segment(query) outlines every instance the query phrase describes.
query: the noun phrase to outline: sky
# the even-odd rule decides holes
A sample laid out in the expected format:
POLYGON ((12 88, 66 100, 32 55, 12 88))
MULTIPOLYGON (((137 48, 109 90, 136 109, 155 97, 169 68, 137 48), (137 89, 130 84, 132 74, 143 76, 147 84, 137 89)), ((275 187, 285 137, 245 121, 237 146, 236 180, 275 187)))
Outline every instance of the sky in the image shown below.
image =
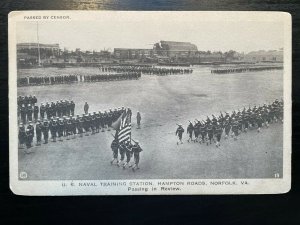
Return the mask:
MULTIPOLYGON (((70 21, 40 21, 38 26, 39 28, 39 42, 45 44, 50 44, 59 43, 61 48, 66 48, 73 51, 77 48, 90 51, 94 50, 99 51, 104 49, 112 51, 115 48, 152 48, 154 44, 161 40, 170 41, 179 41, 190 42, 197 45, 199 51, 225 51, 234 50, 240 52, 248 52, 260 50, 275 50, 283 47, 283 23, 279 22, 255 21, 244 21, 240 22, 234 21, 180 21, 148 20, 140 21, 136 20, 132 21, 127 20, 114 22, 100 21, 85 21, 74 20, 70 21)), ((26 21, 17 23, 17 43, 30 42, 37 42, 37 22, 26 21)))

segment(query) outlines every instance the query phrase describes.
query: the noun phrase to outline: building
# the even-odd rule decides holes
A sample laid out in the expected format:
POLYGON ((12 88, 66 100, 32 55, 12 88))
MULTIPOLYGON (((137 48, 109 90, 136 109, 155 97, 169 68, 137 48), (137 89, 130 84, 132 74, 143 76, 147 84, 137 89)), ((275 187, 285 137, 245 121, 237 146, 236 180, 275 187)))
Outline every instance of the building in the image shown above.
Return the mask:
POLYGON ((256 63, 261 62, 283 62, 283 49, 279 49, 281 50, 274 50, 266 51, 262 50, 258 51, 254 51, 244 55, 243 61, 256 63))
POLYGON ((40 54, 42 55, 59 56, 60 54, 59 44, 47 44, 29 43, 18 43, 17 46, 17 52, 20 53, 26 53, 30 55, 37 55, 38 53, 38 49, 40 50, 40 54))
POLYGON ((188 58, 195 57, 196 54, 198 50, 196 45, 189 42, 184 42, 166 41, 161 41, 157 43, 155 43, 153 48, 155 53, 156 54, 160 56, 166 56, 170 58, 188 58))
POLYGON ((154 56, 153 55, 153 50, 151 49, 138 49, 120 48, 114 48, 114 57, 117 59, 141 59, 154 56))

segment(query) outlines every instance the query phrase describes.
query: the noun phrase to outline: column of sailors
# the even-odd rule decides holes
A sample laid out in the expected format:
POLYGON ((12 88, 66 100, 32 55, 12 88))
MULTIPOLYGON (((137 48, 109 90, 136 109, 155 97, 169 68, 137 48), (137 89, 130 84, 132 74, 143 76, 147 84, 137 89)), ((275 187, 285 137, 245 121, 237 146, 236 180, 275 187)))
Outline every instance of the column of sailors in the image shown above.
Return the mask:
POLYGON ((252 72, 262 71, 269 70, 274 70, 283 69, 283 67, 281 66, 274 67, 270 66, 271 67, 253 67, 237 68, 233 68, 221 69, 211 70, 211 73, 214 74, 222 74, 235 73, 252 72))
POLYGON ((191 69, 170 68, 168 68, 150 67, 130 66, 103 66, 98 69, 102 71, 103 72, 139 72, 143 74, 154 75, 163 75, 182 74, 189 74, 193 72, 193 70, 191 69))
POLYGON ((17 82, 17 86, 31 86, 46 85, 67 84, 82 82, 93 82, 110 81, 123 80, 134 79, 138 79, 141 77, 141 73, 136 71, 132 72, 126 72, 114 74, 103 74, 81 75, 68 75, 46 76, 40 76, 28 77, 18 78, 17 82))
MULTIPOLYGON (((198 121, 197 119, 193 124, 191 121, 187 127, 187 133, 189 136, 188 142, 192 141, 202 143, 206 143, 206 145, 212 144, 212 142, 216 142, 216 147, 219 147, 220 145, 221 138, 224 132, 224 138, 227 139, 231 137, 237 140, 239 135, 243 132, 246 133, 250 129, 256 129, 259 133, 263 127, 268 128, 271 123, 281 121, 279 122, 283 122, 283 102, 276 99, 273 103, 260 106, 249 107, 248 109, 244 108, 242 111, 238 110, 231 113, 227 113, 224 115, 221 111, 219 116, 212 115, 212 117, 207 117, 206 120, 198 121)), ((182 133, 185 131, 180 123, 176 131, 180 141, 176 144, 182 143, 182 133)))
MULTIPOLYGON (((27 127, 22 122, 19 126, 19 144, 22 149, 25 144, 27 148, 32 147, 32 143, 35 136, 36 138, 36 144, 37 146, 41 145, 42 139, 44 140, 44 144, 48 144, 49 134, 53 142, 59 141, 63 141, 66 136, 66 140, 75 139, 77 135, 82 138, 85 133, 85 136, 93 135, 102 131, 104 133, 105 129, 109 130, 113 122, 116 121, 125 109, 124 107, 116 109, 102 112, 101 111, 79 115, 73 116, 52 117, 48 120, 49 119, 38 119, 35 125, 35 129, 31 121, 27 127)), ((132 110, 128 109, 130 112, 132 110)))

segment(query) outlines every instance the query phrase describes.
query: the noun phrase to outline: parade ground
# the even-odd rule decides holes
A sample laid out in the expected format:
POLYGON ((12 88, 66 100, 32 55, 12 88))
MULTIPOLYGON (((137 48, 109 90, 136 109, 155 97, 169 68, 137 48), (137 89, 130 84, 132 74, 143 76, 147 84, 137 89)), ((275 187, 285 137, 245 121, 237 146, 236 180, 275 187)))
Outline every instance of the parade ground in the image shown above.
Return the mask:
MULTIPOLYGON (((275 174, 282 176, 283 138, 283 127, 281 123, 271 124, 269 128, 263 128, 261 134, 252 129, 246 133, 242 133, 236 142, 231 138, 225 140, 222 136, 221 145, 218 149, 214 144, 207 146, 203 144, 186 142, 188 138, 185 131, 183 145, 177 145, 175 133, 177 127, 176 123, 182 123, 186 132, 188 120, 205 119, 207 115, 218 114, 225 111, 231 112, 246 107, 273 102, 276 98, 281 99, 283 95, 283 70, 218 75, 210 73, 210 67, 196 66, 192 74, 162 76, 144 75, 138 80, 131 80, 89 83, 67 84, 43 86, 18 87, 18 95, 35 95, 38 100, 37 104, 65 99, 71 99, 76 103, 75 114, 83 114, 84 103, 88 102, 90 112, 107 110, 124 106, 132 108, 132 138, 139 141, 143 151, 140 156, 140 169, 134 172, 110 164, 112 153, 110 146, 113 139, 113 130, 79 138, 54 143, 50 141, 45 145, 31 148, 32 153, 28 154, 19 149, 18 172, 26 172, 29 180, 56 180, 63 179, 76 180, 80 179, 84 180, 137 179, 180 179, 197 178, 201 179, 228 178, 274 178, 275 174), (136 129, 136 114, 139 110, 142 116, 141 129, 136 129)), ((38 68, 40 69, 20 70, 18 76, 55 74, 82 73, 98 73, 97 68, 38 68)))

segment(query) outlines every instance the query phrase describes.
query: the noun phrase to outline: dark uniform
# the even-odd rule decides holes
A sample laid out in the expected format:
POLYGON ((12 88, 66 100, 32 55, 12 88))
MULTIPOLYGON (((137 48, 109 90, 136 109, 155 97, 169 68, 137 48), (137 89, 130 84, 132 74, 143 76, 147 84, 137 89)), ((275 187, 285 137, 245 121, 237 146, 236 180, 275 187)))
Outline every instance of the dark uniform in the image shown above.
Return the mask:
POLYGON ((24 125, 21 123, 19 127, 18 137, 19 141, 19 144, 20 148, 23 148, 26 140, 25 136, 26 137, 25 131, 26 133, 24 125))
POLYGON ((84 109, 85 114, 87 114, 89 109, 89 106, 87 102, 85 102, 84 109))
POLYGON ((119 145, 117 140, 115 139, 114 139, 111 144, 111 148, 113 152, 113 158, 110 163, 113 164, 115 160, 116 161, 117 161, 118 164, 118 151, 119 145))
POLYGON ((36 125, 36 130, 35 128, 36 132, 36 143, 37 141, 36 145, 38 146, 41 145, 42 128, 42 126, 39 120, 36 125))
POLYGON ((134 157, 134 164, 132 168, 133 171, 136 171, 134 170, 139 169, 140 153, 142 150, 143 149, 139 146, 139 142, 137 140, 133 146, 132 145, 132 150, 134 157))
POLYGON ((137 122, 137 129, 140 129, 141 115, 139 111, 137 113, 137 118, 136 116, 137 122))
POLYGON ((42 130, 44 139, 44 144, 47 144, 48 143, 49 133, 49 124, 47 120, 45 120, 43 124, 42 130))
POLYGON ((130 162, 133 152, 132 154, 132 145, 129 141, 125 143, 126 147, 126 152, 125 150, 126 157, 126 161, 124 165, 123 163, 123 169, 126 169, 126 167, 131 167, 130 162))
POLYGON ((194 129, 194 127, 192 123, 190 122, 187 128, 187 132, 189 135, 188 143, 190 141, 192 141, 192 137, 194 129))
MULTIPOLYGON (((176 131, 175 135, 177 135, 181 144, 183 144, 182 139, 182 135, 184 132, 184 128, 183 130, 182 125, 179 125, 179 126, 176 131)), ((177 141, 177 146, 179 144, 177 141)))

